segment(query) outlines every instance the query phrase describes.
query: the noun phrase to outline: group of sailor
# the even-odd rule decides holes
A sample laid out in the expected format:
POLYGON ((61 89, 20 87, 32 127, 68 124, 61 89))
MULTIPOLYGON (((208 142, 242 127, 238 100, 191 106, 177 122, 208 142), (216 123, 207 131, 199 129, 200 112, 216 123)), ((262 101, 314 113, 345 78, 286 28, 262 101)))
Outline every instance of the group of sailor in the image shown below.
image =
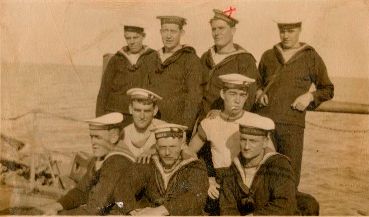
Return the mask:
POLYGON ((93 157, 83 178, 75 187, 57 201, 40 207, 45 214, 80 215, 92 214, 97 215, 113 214, 134 215, 319 215, 319 205, 315 198, 297 190, 300 179, 306 109, 315 109, 320 103, 333 97, 334 87, 329 78, 323 60, 312 47, 299 41, 302 23, 298 20, 278 22, 281 41, 263 54, 257 68, 254 56, 232 40, 239 20, 216 8, 210 22, 214 45, 199 58, 194 48, 180 43, 187 19, 176 16, 158 16, 161 22, 161 33, 163 48, 156 51, 142 44, 146 33, 141 26, 124 26, 124 34, 127 44, 110 59, 104 72, 96 105, 96 118, 85 121, 89 125, 93 157), (313 83, 316 87, 314 91, 308 91, 313 83))

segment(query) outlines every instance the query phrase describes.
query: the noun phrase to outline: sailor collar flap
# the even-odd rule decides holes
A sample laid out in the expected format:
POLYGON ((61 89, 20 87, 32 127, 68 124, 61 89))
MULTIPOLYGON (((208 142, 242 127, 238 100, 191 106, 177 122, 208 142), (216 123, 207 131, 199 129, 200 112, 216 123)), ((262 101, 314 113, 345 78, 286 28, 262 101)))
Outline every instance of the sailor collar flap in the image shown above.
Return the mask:
POLYGON ((134 71, 135 71, 140 67, 141 63, 140 58, 141 60, 141 57, 149 54, 153 52, 154 52, 154 50, 145 45, 143 46, 143 50, 140 51, 140 54, 136 63, 134 64, 131 62, 129 56, 128 58, 129 52, 129 47, 127 46, 122 47, 117 53, 119 55, 123 56, 129 63, 128 70, 133 72, 134 71))
POLYGON ((235 167, 238 173, 237 180, 238 184, 241 188, 246 194, 249 194, 250 190, 254 186, 255 177, 258 173, 260 169, 270 157, 277 155, 279 154, 276 152, 268 152, 270 153, 266 153, 264 157, 260 163, 259 166, 257 166, 255 175, 252 178, 250 188, 246 185, 247 181, 246 180, 246 175, 244 170, 243 167, 240 162, 239 157, 235 157, 233 161, 235 167))
POLYGON ((162 72, 164 68, 171 64, 175 62, 185 53, 191 53, 196 54, 196 52, 194 48, 190 46, 186 45, 182 45, 182 48, 181 48, 173 53, 172 55, 163 61, 162 62, 162 58, 164 54, 164 47, 160 49, 157 51, 160 62, 159 72, 162 72))
POLYGON ((233 52, 226 55, 226 56, 222 61, 217 64, 216 65, 212 57, 216 54, 215 47, 216 49, 215 45, 210 48, 207 52, 206 57, 206 63, 210 68, 214 68, 219 67, 225 64, 231 60, 235 57, 240 54, 250 54, 251 56, 251 53, 250 53, 239 45, 238 44, 234 44, 234 46, 236 49, 237 50, 233 52))
POLYGON ((284 62, 284 60, 283 56, 281 52, 281 43, 276 44, 273 48, 275 54, 278 60, 281 64, 288 64, 293 62, 300 58, 304 53, 306 51, 310 50, 314 50, 314 48, 307 44, 300 41, 301 47, 287 62, 284 62))
POLYGON ((154 155, 152 158, 153 161, 155 165, 161 176, 165 188, 166 190, 169 183, 169 182, 174 175, 183 168, 189 164, 195 161, 197 161, 197 158, 191 157, 188 158, 183 160, 173 168, 171 170, 168 174, 164 171, 164 167, 161 164, 158 155, 154 155))

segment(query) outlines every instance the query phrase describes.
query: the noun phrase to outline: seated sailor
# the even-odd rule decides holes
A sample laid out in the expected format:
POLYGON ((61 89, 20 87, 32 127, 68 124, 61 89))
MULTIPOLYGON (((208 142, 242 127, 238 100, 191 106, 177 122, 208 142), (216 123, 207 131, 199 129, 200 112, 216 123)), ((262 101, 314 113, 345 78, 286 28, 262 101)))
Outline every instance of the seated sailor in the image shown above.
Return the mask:
MULTIPOLYGON (((156 146, 157 154, 153 156, 150 164, 136 164, 141 169, 136 169, 130 177, 132 177, 132 182, 137 182, 135 189, 139 191, 144 189, 144 194, 150 202, 150 205, 144 208, 138 207, 130 212, 131 215, 202 215, 206 200, 208 185, 209 187, 206 168, 204 163, 191 155, 186 154, 183 150, 185 147, 186 135, 185 131, 188 127, 174 124, 164 124, 152 129, 157 140, 156 146)), ((133 200, 125 200, 130 203, 133 200)), ((127 206, 132 207, 128 203, 127 206)))
MULTIPOLYGON (((94 156, 89 164, 86 174, 78 184, 65 195, 56 202, 39 207, 43 211, 45 215, 53 215, 57 214, 68 215, 100 215, 107 214, 115 204, 115 199, 117 182, 124 176, 126 171, 135 163, 121 153, 113 151, 118 143, 120 139, 121 124, 124 116, 120 113, 110 113, 94 119, 85 121, 89 124, 90 135, 91 139, 92 151, 94 156)), ((124 209, 120 205, 119 208, 124 209)))
POLYGON ((238 120, 239 124, 240 140, 240 153, 233 161, 228 175, 224 177, 220 193, 220 215, 293 215, 297 213, 295 178, 289 159, 285 156, 267 148, 271 131, 274 130, 274 123, 271 119, 260 116, 255 116, 252 118, 245 118, 238 120))

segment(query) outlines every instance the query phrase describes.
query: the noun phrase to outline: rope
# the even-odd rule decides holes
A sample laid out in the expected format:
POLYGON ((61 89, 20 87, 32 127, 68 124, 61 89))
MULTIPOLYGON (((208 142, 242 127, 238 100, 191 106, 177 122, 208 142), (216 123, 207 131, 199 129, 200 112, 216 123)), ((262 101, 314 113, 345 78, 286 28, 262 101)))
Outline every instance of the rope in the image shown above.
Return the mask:
POLYGON ((318 128, 332 131, 348 133, 369 133, 369 129, 361 130, 353 130, 339 129, 331 127, 323 126, 309 121, 305 121, 307 125, 308 125, 318 128))
MULTIPOLYGON (((84 121, 80 120, 74 118, 56 114, 36 109, 37 110, 33 110, 29 111, 17 116, 8 118, 1 118, 1 120, 17 120, 28 115, 33 114, 41 114, 58 118, 64 120, 72 121, 77 122, 82 122, 84 121)), ((322 129, 339 132, 350 133, 369 133, 369 129, 361 130, 353 130, 341 129, 330 127, 325 126, 314 123, 309 121, 305 121, 307 125, 317 128, 322 129)))
POLYGON ((82 122, 84 121, 80 120, 70 117, 65 116, 52 113, 43 111, 38 109, 33 110, 29 111, 17 116, 8 118, 1 118, 1 120, 17 120, 31 114, 41 114, 54 117, 65 120, 73 121, 78 122, 82 122))

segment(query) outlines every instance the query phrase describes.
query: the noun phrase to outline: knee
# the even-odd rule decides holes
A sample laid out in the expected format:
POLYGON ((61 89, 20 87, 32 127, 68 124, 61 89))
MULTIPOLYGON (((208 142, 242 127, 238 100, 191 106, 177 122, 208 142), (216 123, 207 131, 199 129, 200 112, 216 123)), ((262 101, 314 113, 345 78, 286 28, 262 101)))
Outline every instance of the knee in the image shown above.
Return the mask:
POLYGON ((312 195, 300 192, 298 192, 296 196, 297 200, 298 210, 299 210, 301 215, 308 216, 314 215, 312 216, 318 216, 320 207, 319 208, 319 203, 312 195))

